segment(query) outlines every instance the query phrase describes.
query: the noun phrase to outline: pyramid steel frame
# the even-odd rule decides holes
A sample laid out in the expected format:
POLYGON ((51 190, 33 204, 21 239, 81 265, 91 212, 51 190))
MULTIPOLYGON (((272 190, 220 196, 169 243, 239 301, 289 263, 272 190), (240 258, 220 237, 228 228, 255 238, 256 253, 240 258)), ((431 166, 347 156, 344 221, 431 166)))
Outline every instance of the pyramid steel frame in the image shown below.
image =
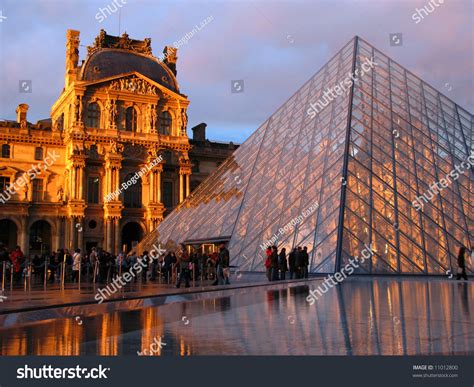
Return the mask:
MULTIPOLYGON (((473 169, 459 168, 473 159, 474 117, 469 113, 359 37, 355 37, 349 42, 266 121, 205 181, 140 244, 143 250, 158 242, 197 244, 207 241, 228 240, 232 265, 239 266, 240 270, 263 271, 264 246, 268 244, 286 248, 287 254, 294 246, 307 246, 311 260, 310 273, 331 273, 338 271, 365 248, 370 247, 374 254, 355 271, 360 274, 445 274, 448 269, 455 272, 457 251, 462 244, 468 248, 474 244, 473 207, 473 169), (364 63, 376 62, 370 71, 365 71, 364 63), (445 178, 448 184, 444 186, 433 185, 445 178), (337 91, 337 84, 343 92, 329 95, 328 90, 337 91), (309 114, 318 105, 317 114, 309 114), (458 177, 452 172, 458 168, 458 177)), ((472 272, 472 262, 468 262, 468 271, 472 272)))

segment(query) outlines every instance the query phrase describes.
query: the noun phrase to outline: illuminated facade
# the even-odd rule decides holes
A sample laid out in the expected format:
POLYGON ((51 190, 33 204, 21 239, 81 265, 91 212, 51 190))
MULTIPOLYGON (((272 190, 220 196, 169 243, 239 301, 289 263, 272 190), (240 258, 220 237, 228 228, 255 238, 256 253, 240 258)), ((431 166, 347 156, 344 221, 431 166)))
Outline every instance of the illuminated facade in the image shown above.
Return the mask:
MULTIPOLYGON (((17 121, 0 121, 0 241, 12 249, 18 244, 27 255, 46 253, 63 248, 89 250, 95 245, 117 254, 125 244, 127 249, 156 227, 163 218, 191 192, 191 156, 197 165, 200 161, 199 143, 193 151, 187 135, 187 96, 181 93, 176 78, 177 50, 173 47, 165 47, 162 61, 152 56, 151 39, 138 40, 130 39, 126 33, 119 37, 112 36, 101 30, 93 45, 87 48, 87 58, 79 64, 79 31, 69 30, 67 34, 65 84, 62 93, 51 109, 51 118, 32 125, 27 118, 28 105, 22 103, 17 110, 17 121), (109 196, 141 170, 145 173, 117 196, 109 196), (50 153, 55 157, 47 168, 30 174, 32 165, 43 164, 50 153)), ((234 149, 202 161, 201 170, 211 170, 234 149)))
POLYGON ((467 160, 473 144, 473 116, 366 42, 357 37, 352 40, 250 136, 233 155, 159 226, 154 236, 146 241, 181 242, 198 246, 205 242, 228 241, 232 263, 244 270, 263 271, 264 245, 274 244, 288 252, 295 246, 307 246, 310 257, 310 271, 314 273, 332 273, 344 266, 350 257, 358 256, 367 244, 375 254, 357 269, 358 273, 442 274, 456 267, 456 257, 459 247, 473 245, 472 173, 468 168, 417 211, 412 202, 418 197, 428 192, 431 185, 467 160), (331 98, 325 93, 329 89, 337 90, 336 85, 346 85, 342 92, 331 98), (363 64, 372 61, 376 63, 370 71, 363 71, 363 64), (310 106, 321 106, 316 115, 310 106))

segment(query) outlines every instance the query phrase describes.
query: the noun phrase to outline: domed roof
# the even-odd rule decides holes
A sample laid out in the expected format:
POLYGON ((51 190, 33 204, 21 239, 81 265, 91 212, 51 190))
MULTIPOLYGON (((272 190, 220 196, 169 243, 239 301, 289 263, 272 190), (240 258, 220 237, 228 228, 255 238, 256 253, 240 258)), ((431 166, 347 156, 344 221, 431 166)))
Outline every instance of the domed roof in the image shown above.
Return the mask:
POLYGON ((162 62, 152 56, 143 54, 128 50, 111 48, 102 48, 90 53, 81 70, 81 74, 80 79, 84 81, 95 81, 135 71, 145 76, 171 90, 179 93, 179 87, 174 75, 168 67, 162 62))

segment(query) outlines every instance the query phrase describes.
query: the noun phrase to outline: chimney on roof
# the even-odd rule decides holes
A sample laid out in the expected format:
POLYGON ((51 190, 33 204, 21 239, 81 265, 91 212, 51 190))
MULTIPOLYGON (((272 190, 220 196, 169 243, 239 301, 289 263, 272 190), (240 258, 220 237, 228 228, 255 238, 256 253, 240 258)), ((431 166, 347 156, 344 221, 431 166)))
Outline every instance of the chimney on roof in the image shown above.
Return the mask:
POLYGON ((80 32, 79 31, 68 29, 66 36, 66 69, 65 84, 67 88, 76 78, 77 71, 78 67, 79 55, 80 32))
POLYGON ((198 141, 205 142, 206 140, 206 130, 207 124, 205 123, 200 123, 192 128, 193 134, 193 141, 198 141))
POLYGON ((21 124, 24 123, 26 126, 27 118, 27 112, 29 108, 29 105, 27 104, 19 104, 16 110, 17 116, 17 122, 21 124))

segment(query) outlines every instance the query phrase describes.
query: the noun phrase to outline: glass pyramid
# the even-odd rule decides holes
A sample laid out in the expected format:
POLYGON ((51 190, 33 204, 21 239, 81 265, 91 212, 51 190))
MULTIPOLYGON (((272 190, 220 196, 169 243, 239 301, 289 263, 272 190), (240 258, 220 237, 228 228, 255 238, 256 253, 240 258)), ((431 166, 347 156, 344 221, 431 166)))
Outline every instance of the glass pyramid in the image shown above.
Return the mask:
POLYGON ((468 247, 474 244, 472 187, 473 175, 469 169, 417 210, 412 202, 425 193, 429 193, 430 186, 466 160, 473 145, 473 116, 359 37, 355 37, 268 119, 204 182, 141 243, 148 250, 153 243, 183 242, 187 244, 223 240, 229 241, 231 264, 239 266, 240 270, 264 271, 265 244, 286 248, 287 253, 295 246, 308 246, 311 273, 331 273, 337 271, 368 245, 375 254, 357 270, 361 273, 443 274, 449 269, 455 273, 457 252, 461 245, 468 247), (337 90, 335 85, 340 85, 339 92, 328 98, 328 90, 337 90), (364 72, 371 60, 375 63, 370 71, 364 72), (311 114, 310 106, 317 107, 317 114, 311 114), (356 74, 361 75, 348 83, 348 78, 356 74))

